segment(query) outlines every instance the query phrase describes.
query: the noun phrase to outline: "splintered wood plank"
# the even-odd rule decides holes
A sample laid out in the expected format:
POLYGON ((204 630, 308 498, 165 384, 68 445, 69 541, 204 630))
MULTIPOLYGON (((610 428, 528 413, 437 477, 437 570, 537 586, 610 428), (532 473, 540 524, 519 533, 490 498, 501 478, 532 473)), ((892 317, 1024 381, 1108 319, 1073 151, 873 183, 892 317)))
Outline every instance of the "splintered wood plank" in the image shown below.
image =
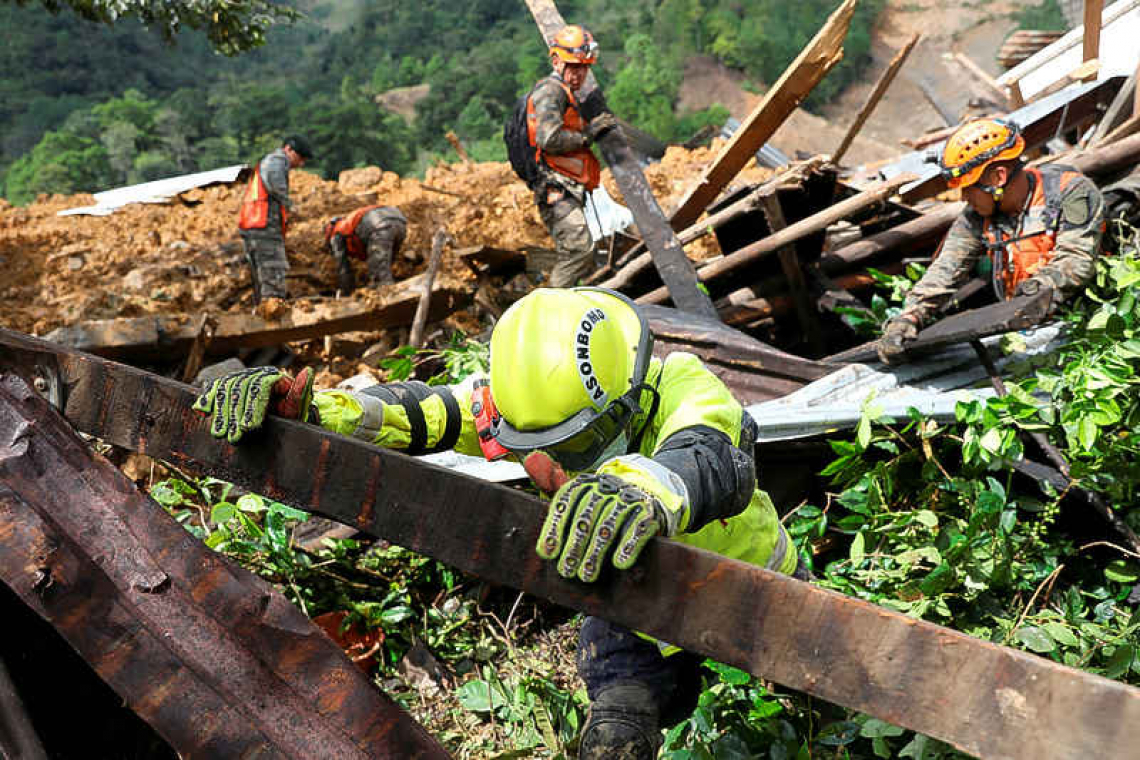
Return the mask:
POLYGON ((824 77, 843 58, 843 45, 858 0, 845 0, 831 15, 816 35, 789 66, 748 116, 695 184, 687 193, 670 217, 673 229, 683 229, 693 224, 704 211, 824 77))
POLYGON ((347 524, 490 581, 524 590, 568 607, 605 618, 790 687, 934 737, 978 757, 999 760, 1105 760, 1131 755, 1140 744, 1140 689, 989 642, 671 540, 653 539, 631 571, 606 571, 594 585, 566 580, 533 553, 546 509, 538 498, 293 421, 270 417, 262 433, 236 447, 210 437, 205 419, 190 410, 194 391, 180 383, 0 329, 0 374, 15 371, 37 387, 61 389, 65 418, 80 431, 149 456, 198 467, 251 490, 347 524))

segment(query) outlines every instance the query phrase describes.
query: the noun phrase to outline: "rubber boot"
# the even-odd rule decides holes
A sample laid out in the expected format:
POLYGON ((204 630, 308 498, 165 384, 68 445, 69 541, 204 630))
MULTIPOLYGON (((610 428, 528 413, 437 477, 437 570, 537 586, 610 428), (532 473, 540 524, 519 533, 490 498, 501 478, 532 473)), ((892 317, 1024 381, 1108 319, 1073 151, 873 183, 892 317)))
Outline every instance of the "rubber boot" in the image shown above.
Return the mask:
POLYGON ((579 746, 578 760, 654 760, 661 745, 661 735, 658 723, 658 708, 649 689, 640 684, 631 683, 612 686, 602 691, 592 703, 579 746))

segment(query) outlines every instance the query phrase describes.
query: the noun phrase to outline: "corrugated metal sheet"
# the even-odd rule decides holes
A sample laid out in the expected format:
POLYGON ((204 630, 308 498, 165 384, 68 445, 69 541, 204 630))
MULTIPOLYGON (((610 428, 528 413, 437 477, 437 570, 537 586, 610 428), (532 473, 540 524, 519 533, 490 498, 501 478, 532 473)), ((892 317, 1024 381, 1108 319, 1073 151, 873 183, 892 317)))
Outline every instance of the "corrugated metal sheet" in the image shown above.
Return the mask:
POLYGON ((94 194, 96 205, 62 210, 57 215, 109 215, 119 208, 132 203, 166 203, 181 193, 200 187, 221 183, 232 183, 236 180, 246 165, 234 165, 218 169, 117 188, 94 194))
MULTIPOLYGON (((864 406, 870 398, 888 416, 898 419, 906 418, 908 409, 915 408, 926 416, 942 421, 953 420, 955 407, 959 400, 982 399, 995 395, 973 348, 964 343, 937 355, 894 368, 876 363, 848 365, 787 396, 746 407, 759 426, 759 441, 766 442, 808 437, 852 428, 860 421, 864 406)), ((1012 371, 1055 350, 1064 340, 1060 325, 1047 325, 1023 333, 1025 349, 1002 357, 997 348, 1001 335, 982 340, 994 356, 999 372, 1012 371)))

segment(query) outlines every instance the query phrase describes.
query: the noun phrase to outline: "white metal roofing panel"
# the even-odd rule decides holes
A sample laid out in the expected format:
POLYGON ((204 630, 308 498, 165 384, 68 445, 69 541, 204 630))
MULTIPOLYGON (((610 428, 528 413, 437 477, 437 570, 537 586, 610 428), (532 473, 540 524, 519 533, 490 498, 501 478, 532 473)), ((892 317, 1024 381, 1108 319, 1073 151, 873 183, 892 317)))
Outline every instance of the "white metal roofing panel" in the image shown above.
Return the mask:
POLYGON ((245 167, 239 164, 218 169, 122 187, 94 194, 96 205, 62 210, 57 215, 109 215, 119 208, 132 203, 164 203, 181 193, 200 187, 213 184, 234 182, 245 167))
MULTIPOLYGON (((1135 72, 1140 56, 1140 0, 1119 0, 1102 10, 1102 25, 1099 48, 1100 67, 1098 81, 1117 75, 1130 75, 1135 72)), ((1023 96, 1027 99, 1064 77, 1083 63, 1083 43, 1084 29, 1083 25, 1076 28, 997 78, 997 83, 1005 85, 1018 80, 1023 96)))

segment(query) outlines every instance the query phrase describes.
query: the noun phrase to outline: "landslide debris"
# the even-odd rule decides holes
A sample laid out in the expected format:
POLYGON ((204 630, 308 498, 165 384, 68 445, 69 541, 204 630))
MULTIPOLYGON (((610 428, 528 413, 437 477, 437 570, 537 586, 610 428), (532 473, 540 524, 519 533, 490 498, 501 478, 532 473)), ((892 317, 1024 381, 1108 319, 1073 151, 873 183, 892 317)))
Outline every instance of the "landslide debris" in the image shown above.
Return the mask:
MULTIPOLYGON (((167 204, 131 204, 108 216, 58 215, 61 210, 94 204, 92 195, 42 196, 25 208, 0 203, 0 326, 38 335, 81 321, 157 314, 251 312, 252 306, 249 278, 235 224, 242 188, 241 183, 196 189, 167 204)), ((326 221, 360 206, 378 203, 400 207, 409 220, 408 237, 392 268, 398 280, 424 271, 434 230, 445 225, 460 247, 485 245, 517 250, 551 245, 529 193, 505 163, 441 164, 428 169, 422 181, 372 167, 344 171, 335 182, 302 170, 293 170, 290 193, 299 207, 285 241, 292 268, 288 284, 295 298, 318 299, 334 297, 335 269, 325 250, 322 231, 326 221)), ((647 181, 667 212, 698 177, 720 146, 690 150, 672 146, 662 161, 646 168, 647 181)), ((473 282, 473 277, 452 249, 445 253, 441 276, 473 282)), ((705 259, 720 252, 708 236, 688 251, 694 258, 705 259)), ((751 163, 736 182, 757 182, 769 173, 751 163)), ((607 170, 602 181, 619 202, 621 195, 607 170)), ((349 298, 365 300, 373 293, 361 288, 349 298)))

